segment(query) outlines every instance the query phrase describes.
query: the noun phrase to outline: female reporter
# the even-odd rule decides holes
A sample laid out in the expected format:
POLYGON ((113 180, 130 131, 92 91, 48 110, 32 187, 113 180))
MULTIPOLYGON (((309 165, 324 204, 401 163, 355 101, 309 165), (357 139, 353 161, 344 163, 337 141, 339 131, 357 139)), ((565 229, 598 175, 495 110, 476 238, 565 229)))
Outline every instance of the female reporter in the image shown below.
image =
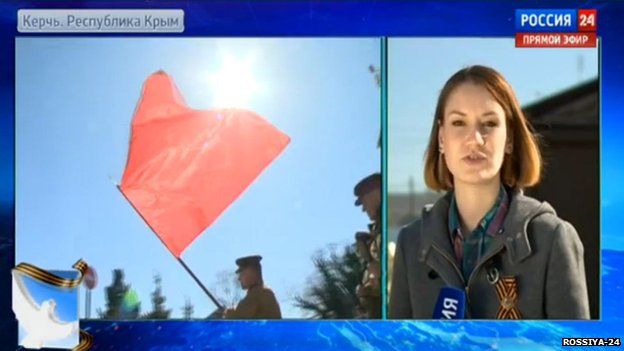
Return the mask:
POLYGON ((398 319, 414 318, 431 319, 443 286, 465 291, 465 317, 491 319, 588 319, 589 313, 582 244, 574 227, 558 217, 551 205, 523 195, 522 190, 539 182, 542 163, 539 148, 510 85, 496 70, 482 66, 473 66, 458 71, 446 83, 439 96, 425 158, 425 182, 429 188, 448 192, 434 204, 425 208, 420 219, 402 229, 398 238, 394 263, 388 317, 398 319))

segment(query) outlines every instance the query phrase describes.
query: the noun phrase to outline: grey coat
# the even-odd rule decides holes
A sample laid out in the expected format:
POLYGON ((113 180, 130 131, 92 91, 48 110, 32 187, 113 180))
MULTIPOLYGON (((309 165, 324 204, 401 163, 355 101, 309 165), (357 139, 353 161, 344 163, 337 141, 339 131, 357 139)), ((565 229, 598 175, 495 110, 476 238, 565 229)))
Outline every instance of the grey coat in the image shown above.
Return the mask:
POLYGON ((558 217, 552 207, 546 202, 539 202, 518 192, 512 195, 510 206, 501 231, 493 240, 466 283, 457 264, 449 236, 447 220, 451 194, 445 195, 433 205, 423 210, 422 218, 403 228, 399 234, 394 262, 389 309, 389 319, 431 319, 441 287, 448 286, 465 289, 467 293, 466 318, 495 319, 500 303, 491 279, 496 271, 502 276, 516 276, 519 299, 517 305, 523 319, 589 319, 588 299, 583 258, 583 246, 573 226, 558 217))

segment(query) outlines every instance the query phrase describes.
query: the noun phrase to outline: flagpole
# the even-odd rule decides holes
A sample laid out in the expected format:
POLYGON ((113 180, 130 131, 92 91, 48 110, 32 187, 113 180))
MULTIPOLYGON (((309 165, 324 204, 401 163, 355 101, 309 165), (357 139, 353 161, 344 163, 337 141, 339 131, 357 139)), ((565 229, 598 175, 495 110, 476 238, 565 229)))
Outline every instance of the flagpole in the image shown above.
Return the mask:
MULTIPOLYGON (((167 249, 185 269, 191 276, 200 287, 217 307, 219 309, 225 309, 208 290, 201 282, 192 271, 185 263, 181 258, 176 256, 167 248, 167 249)), ((119 184, 114 184, 119 191, 133 208, 140 217, 147 225, 150 229, 162 243, 166 246, 162 240, 156 233, 156 232, 146 220, 136 208, 132 202, 128 199, 121 189, 119 184)))
POLYGON ((180 257, 177 257, 178 262, 182 265, 189 274, 193 277, 196 282, 202 289, 212 301, 219 309, 223 309, 223 307, 216 299, 207 289, 200 281, 185 263, 180 257))

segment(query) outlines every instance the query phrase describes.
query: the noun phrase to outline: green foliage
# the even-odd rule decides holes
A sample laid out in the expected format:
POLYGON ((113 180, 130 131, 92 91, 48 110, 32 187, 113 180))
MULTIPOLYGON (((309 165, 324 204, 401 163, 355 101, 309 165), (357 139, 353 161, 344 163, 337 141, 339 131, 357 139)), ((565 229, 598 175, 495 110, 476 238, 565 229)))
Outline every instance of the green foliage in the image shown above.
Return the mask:
POLYGON ((152 307, 152 311, 142 316, 142 319, 168 319, 171 313, 171 309, 166 309, 165 305, 166 297, 162 293, 162 280, 160 274, 155 274, 154 277, 155 290, 151 294, 152 307))
POLYGON ((313 318, 330 319, 348 319, 356 317, 356 311, 360 308, 358 298, 355 292, 363 274, 364 268, 356 254, 354 245, 344 246, 343 253, 337 254, 332 246, 314 255, 312 260, 317 272, 310 278, 311 284, 302 295, 294 297, 295 306, 311 314, 313 318))
POLYGON ((105 288, 106 309, 102 310, 98 308, 97 312, 100 318, 105 319, 134 319, 138 318, 140 311, 140 302, 136 294, 131 288, 130 284, 126 284, 124 281, 124 273, 123 269, 115 269, 113 272, 113 280, 111 284, 105 288))

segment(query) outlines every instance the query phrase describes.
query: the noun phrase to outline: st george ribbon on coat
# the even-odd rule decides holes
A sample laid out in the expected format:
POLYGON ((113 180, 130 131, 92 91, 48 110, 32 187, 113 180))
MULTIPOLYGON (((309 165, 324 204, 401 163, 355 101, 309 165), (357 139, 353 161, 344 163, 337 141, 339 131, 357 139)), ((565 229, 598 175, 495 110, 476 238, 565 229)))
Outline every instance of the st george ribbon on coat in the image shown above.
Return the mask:
POLYGON ((224 212, 276 157, 283 151, 290 141, 289 137, 256 113, 241 109, 222 109, 196 110, 188 107, 171 77, 163 71, 158 71, 147 78, 132 121, 130 144, 126 167, 119 187, 121 191, 174 256, 178 258, 191 243, 224 212))

